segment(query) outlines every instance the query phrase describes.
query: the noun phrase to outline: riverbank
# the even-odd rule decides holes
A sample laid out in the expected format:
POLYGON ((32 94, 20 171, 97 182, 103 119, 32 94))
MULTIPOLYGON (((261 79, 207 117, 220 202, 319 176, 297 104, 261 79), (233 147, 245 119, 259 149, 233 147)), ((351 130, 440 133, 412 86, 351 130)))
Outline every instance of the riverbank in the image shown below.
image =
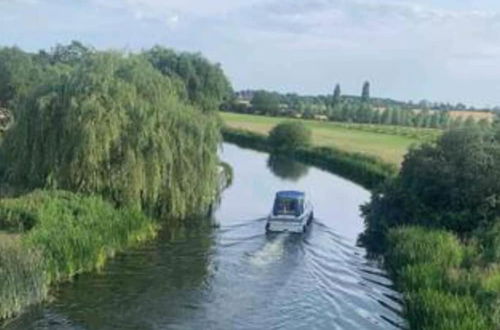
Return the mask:
MULTIPOLYGON (((441 134, 441 130, 393 126, 325 122, 314 120, 293 119, 301 122, 312 131, 313 145, 319 147, 328 147, 350 153, 357 153, 378 158, 385 162, 400 166, 404 156, 411 146, 427 141, 433 141, 441 134)), ((227 127, 244 130, 260 134, 267 135, 273 127, 288 118, 273 117, 221 112, 221 117, 227 127)))
POLYGON ((69 280, 77 274, 101 268, 109 257, 113 256, 118 252, 152 238, 156 235, 159 225, 138 210, 125 208, 117 209, 97 196, 85 196, 63 191, 45 191, 39 190, 18 198, 8 198, 0 200, 1 229, 8 231, 0 239, 0 264, 2 268, 0 275, 0 319, 9 318, 21 312, 26 306, 38 303, 47 299, 50 286, 58 282, 69 280))
POLYGON ((406 315, 412 329, 452 329, 489 330, 500 329, 500 209, 498 201, 500 194, 500 132, 497 127, 478 129, 461 129, 448 131, 434 144, 423 145, 409 152, 397 177, 387 182, 373 193, 370 202, 362 207, 367 228, 361 240, 368 249, 384 255, 387 267, 405 298, 406 315))
MULTIPOLYGON (((312 165, 339 175, 351 180, 369 189, 375 188, 387 179, 396 175, 397 171, 396 166, 387 163, 377 158, 363 154, 343 151, 332 147, 309 147, 307 148, 301 148, 287 154, 286 156, 309 165, 312 165)), ((242 147, 250 148, 262 151, 270 152, 271 148, 266 135, 253 132, 247 130, 224 127, 222 133, 224 140, 242 147)))

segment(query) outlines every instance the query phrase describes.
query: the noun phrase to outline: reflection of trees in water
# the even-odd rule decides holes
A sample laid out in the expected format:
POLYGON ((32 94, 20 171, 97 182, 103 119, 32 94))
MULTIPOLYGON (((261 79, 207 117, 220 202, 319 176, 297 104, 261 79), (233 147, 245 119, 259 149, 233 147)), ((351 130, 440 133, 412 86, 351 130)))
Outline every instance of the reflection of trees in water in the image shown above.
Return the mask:
POLYGON ((299 180, 303 176, 307 175, 309 167, 301 163, 280 155, 270 155, 267 162, 268 167, 274 174, 280 178, 295 181, 299 180))

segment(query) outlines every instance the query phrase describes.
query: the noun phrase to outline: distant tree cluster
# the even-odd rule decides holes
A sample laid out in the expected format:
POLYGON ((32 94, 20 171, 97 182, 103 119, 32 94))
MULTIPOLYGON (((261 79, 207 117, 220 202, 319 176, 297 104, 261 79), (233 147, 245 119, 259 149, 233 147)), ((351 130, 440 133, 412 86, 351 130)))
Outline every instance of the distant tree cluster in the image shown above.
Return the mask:
POLYGON ((462 236, 466 236, 479 228, 489 228, 500 220, 500 205, 498 198, 500 191, 500 130, 496 127, 482 130, 478 128, 449 130, 434 144, 425 144, 410 150, 405 159, 398 177, 388 182, 373 195, 370 203, 363 207, 363 212, 366 218, 367 230, 364 240, 370 245, 381 247, 385 233, 389 228, 407 225, 415 225, 450 230, 462 236))
MULTIPOLYGON (((210 62, 200 54, 174 51, 174 50, 157 46, 136 55, 143 57, 162 73, 170 78, 179 96, 204 111, 215 111, 219 109, 220 105, 231 97, 232 91, 230 83, 219 65, 210 62)), ((37 53, 29 53, 15 47, 0 48, 0 107, 15 108, 12 104, 18 97, 22 97, 30 88, 39 83, 41 78, 55 66, 61 69, 69 70, 73 67, 87 60, 94 54, 99 52, 92 47, 84 45, 76 40, 67 45, 57 45, 49 50, 41 50, 37 53)))
POLYGON ((339 83, 335 87, 332 95, 306 96, 300 96, 296 94, 283 94, 261 90, 257 91, 243 91, 235 94, 235 97, 223 105, 224 110, 242 113, 251 113, 275 116, 279 116, 325 119, 341 122, 394 125, 428 128, 456 128, 476 126, 486 127, 490 125, 490 121, 486 119, 477 119, 472 116, 450 116, 449 110, 467 110, 466 106, 462 104, 453 105, 449 104, 434 104, 427 101, 422 101, 417 104, 401 102, 388 99, 372 98, 370 94, 370 84, 367 80, 362 87, 362 91, 360 97, 343 95, 339 83))

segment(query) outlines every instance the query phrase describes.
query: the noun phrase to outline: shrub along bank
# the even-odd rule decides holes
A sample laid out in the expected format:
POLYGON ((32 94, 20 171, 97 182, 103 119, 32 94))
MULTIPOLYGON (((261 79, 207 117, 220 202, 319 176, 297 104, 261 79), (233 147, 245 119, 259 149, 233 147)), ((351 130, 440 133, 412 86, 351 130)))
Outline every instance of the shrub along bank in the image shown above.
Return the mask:
POLYGON ((493 130, 466 129, 447 132, 434 144, 427 144, 410 151, 406 157, 399 175, 374 192, 371 202, 363 207, 367 229, 361 240, 370 250, 385 254, 386 263, 405 299, 406 314, 412 329, 500 329, 500 201, 500 132, 493 130))
POLYGON ((353 181, 369 189, 374 188, 389 178, 395 175, 396 171, 395 166, 386 163, 374 157, 358 153, 351 153, 343 151, 330 147, 301 147, 290 149, 276 151, 267 136, 249 131, 234 128, 224 127, 222 130, 222 134, 225 141, 234 143, 240 146, 268 152, 275 152, 285 154, 286 156, 340 175, 353 181))
POLYGON ((18 234, 14 238, 0 241, 0 265, 2 269, 0 273, 0 319, 9 317, 21 311, 25 306, 42 301, 46 298, 50 284, 69 279, 76 274, 102 267, 107 259, 117 252, 155 236, 158 225, 139 210, 125 208, 117 209, 100 197, 81 195, 63 191, 43 191, 39 190, 18 198, 9 198, 0 200, 0 214, 4 220, 2 229, 8 229, 11 234, 18 234))

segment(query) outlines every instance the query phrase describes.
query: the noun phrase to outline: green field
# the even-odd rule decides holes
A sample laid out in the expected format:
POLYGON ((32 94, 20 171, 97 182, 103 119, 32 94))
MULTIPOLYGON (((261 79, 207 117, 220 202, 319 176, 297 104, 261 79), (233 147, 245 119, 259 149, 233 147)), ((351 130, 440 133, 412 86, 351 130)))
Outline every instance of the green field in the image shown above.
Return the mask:
MULTIPOLYGON (((293 119, 300 120, 312 129, 313 139, 314 144, 320 146, 332 146, 345 151, 362 153, 378 157, 387 162, 399 165, 402 161, 404 155, 411 145, 420 143, 421 139, 414 137, 376 132, 368 130, 373 125, 365 125, 366 129, 363 129, 363 125, 358 125, 351 127, 341 124, 311 120, 293 119)), ((267 134, 273 126, 287 119, 283 118, 270 117, 231 113, 220 113, 224 121, 229 127, 244 129, 260 133, 267 134)), ((427 129, 421 131, 427 133, 427 129)))

